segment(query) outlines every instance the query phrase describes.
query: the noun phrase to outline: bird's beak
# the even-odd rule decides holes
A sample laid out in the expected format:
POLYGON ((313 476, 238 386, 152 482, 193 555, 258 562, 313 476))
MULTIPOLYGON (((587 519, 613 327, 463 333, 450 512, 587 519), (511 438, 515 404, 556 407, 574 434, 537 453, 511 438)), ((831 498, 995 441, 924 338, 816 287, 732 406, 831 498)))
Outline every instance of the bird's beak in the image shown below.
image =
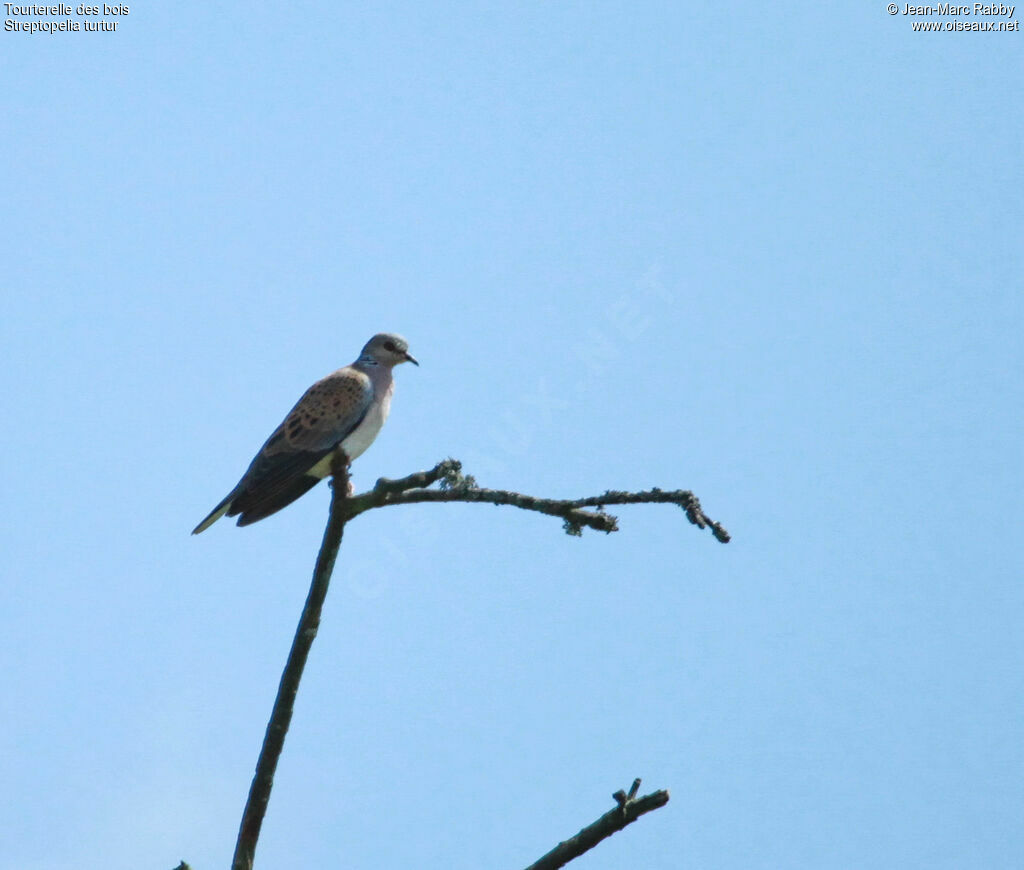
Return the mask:
POLYGON ((417 360, 410 354, 407 351, 405 354, 405 359, 410 362, 418 366, 420 365, 417 360))

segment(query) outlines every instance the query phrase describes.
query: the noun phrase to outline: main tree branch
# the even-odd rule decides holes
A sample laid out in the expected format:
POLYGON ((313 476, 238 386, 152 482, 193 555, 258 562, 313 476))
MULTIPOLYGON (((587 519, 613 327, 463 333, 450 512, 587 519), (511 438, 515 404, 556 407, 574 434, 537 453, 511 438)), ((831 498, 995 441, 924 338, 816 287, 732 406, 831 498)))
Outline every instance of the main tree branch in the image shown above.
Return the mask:
MULTIPOLYGON (((447 458, 428 471, 418 472, 396 480, 380 479, 369 492, 349 496, 348 460, 340 453, 332 465, 332 497, 328 522, 315 567, 313 579, 280 682, 242 818, 231 870, 252 870, 256 846, 269 801, 273 779, 293 712, 295 700, 308 655, 319 628, 322 609, 346 523, 364 512, 391 505, 436 502, 486 503, 512 506, 561 518, 568 534, 580 535, 584 526, 608 533, 618 530, 617 518, 605 512, 605 505, 652 503, 676 504, 683 509, 691 523, 701 528, 709 528, 716 539, 725 544, 731 539, 723 526, 707 517, 694 493, 684 490, 666 491, 656 488, 639 492, 607 491, 601 495, 567 500, 541 498, 511 491, 480 488, 471 476, 462 475, 460 462, 447 458)), ((543 870, 560 866, 645 813, 668 801, 668 792, 659 792, 634 800, 638 779, 629 795, 617 793, 620 806, 532 865, 528 870, 543 870), (556 853, 570 855, 559 863, 551 863, 556 853)))
POLYGON ((232 863, 232 870, 252 870, 255 851, 272 789, 273 779, 293 713, 295 700, 308 655, 319 628, 322 610, 348 515, 344 509, 349 484, 348 459, 339 453, 332 465, 332 498, 328 522, 317 560, 311 585, 282 675, 241 822, 232 863))

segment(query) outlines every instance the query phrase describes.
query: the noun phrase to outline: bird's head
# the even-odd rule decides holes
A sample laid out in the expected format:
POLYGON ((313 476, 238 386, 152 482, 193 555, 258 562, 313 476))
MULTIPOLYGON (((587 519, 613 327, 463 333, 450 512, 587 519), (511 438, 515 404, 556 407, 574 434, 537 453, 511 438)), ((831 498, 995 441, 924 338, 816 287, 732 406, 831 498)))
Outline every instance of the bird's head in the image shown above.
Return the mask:
POLYGON ((364 347, 361 354, 361 358, 372 360, 377 363, 391 367, 408 361, 418 366, 418 362, 408 351, 408 342, 402 336, 391 333, 379 333, 369 340, 364 347))

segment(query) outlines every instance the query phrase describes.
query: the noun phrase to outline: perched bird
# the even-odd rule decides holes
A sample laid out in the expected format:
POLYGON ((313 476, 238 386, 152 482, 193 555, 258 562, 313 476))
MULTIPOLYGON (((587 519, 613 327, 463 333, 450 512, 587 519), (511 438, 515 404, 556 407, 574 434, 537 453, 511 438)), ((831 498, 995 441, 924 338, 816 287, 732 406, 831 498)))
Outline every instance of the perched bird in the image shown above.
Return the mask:
POLYGON ((355 362, 332 373, 309 388, 262 447, 237 485, 192 532, 198 535, 223 515, 239 516, 238 525, 245 526, 271 515, 300 497, 330 473, 334 452, 340 449, 351 462, 373 443, 388 416, 394 387, 392 368, 404 362, 418 363, 408 352, 408 342, 397 334, 379 333, 368 341, 355 362))

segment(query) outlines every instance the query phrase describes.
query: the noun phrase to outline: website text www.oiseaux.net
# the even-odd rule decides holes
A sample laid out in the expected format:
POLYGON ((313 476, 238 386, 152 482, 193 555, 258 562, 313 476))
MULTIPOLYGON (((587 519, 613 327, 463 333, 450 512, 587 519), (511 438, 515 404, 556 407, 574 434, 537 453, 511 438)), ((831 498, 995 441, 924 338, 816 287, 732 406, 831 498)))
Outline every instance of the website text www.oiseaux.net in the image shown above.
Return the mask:
POLYGON ((916 32, 1020 32, 1020 22, 1013 18, 1016 5, 978 3, 961 5, 957 4, 941 3, 934 5, 899 4, 892 2, 886 7, 889 14, 894 16, 899 15, 910 17, 912 30, 916 32), (942 18, 947 20, 918 20, 924 17, 942 18))

